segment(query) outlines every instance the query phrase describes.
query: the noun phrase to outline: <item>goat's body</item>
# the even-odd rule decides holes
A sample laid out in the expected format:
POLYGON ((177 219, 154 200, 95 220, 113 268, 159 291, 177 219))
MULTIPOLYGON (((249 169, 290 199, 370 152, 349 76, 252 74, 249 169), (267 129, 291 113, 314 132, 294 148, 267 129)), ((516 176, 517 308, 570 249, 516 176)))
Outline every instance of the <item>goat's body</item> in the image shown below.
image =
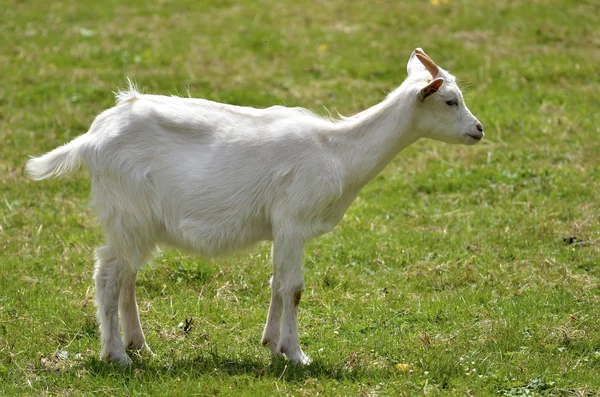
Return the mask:
POLYGON ((466 107, 459 108, 460 92, 453 82, 453 77, 425 58, 430 75, 416 58, 424 56, 421 50, 415 50, 409 62, 409 78, 382 102, 350 118, 334 121, 319 117, 304 109, 277 106, 263 109, 226 105, 205 100, 140 94, 133 88, 117 94, 117 105, 98 116, 87 133, 40 157, 28 161, 27 170, 34 179, 42 179, 71 170, 81 161, 86 164, 92 179, 92 202, 105 233, 106 245, 98 249, 94 278, 102 342, 102 357, 126 363, 131 362, 125 351, 126 346, 138 349, 147 348, 139 319, 134 287, 137 271, 151 255, 157 245, 164 244, 205 256, 215 256, 246 248, 259 241, 273 240, 273 272, 270 305, 262 341, 275 354, 283 353, 292 361, 306 363, 310 361, 300 348, 297 325, 297 310, 304 284, 301 267, 305 242, 334 228, 362 188, 402 149, 424 135, 455 143, 473 144, 483 137, 482 127, 466 107), (444 81, 441 76, 429 83, 440 72, 448 81, 449 89, 422 104, 429 97, 438 92, 444 81), (123 337, 118 334, 121 324, 123 337))
POLYGON ((307 240, 330 230, 339 222, 350 200, 342 200, 342 169, 323 136, 324 131, 333 127, 333 123, 302 110, 285 108, 257 109, 218 104, 211 101, 139 94, 132 92, 127 100, 101 114, 77 149, 92 178, 92 203, 112 246, 126 256, 134 254, 140 257, 128 258, 132 264, 143 263, 147 250, 157 244, 165 244, 206 256, 219 255, 242 249, 262 240, 273 240, 273 225, 300 227, 302 236, 307 240))

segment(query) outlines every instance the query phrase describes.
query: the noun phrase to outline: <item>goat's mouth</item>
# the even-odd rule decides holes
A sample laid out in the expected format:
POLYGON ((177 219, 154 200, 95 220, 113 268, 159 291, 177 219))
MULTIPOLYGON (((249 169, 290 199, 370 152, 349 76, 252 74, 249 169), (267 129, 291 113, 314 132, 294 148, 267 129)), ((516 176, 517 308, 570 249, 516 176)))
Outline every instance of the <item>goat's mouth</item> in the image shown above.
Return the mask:
POLYGON ((466 136, 476 141, 478 141, 482 140, 483 136, 483 134, 477 134, 465 133, 466 136))

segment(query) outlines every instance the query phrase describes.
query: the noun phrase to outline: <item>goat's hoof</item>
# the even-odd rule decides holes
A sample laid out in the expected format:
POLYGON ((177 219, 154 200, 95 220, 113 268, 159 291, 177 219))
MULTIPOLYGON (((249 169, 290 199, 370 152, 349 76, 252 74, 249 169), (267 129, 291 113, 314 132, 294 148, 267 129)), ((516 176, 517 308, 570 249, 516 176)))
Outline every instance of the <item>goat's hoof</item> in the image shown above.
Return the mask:
POLYGON ((109 362, 117 364, 125 367, 126 366, 130 366, 133 362, 131 358, 125 353, 121 353, 123 354, 108 354, 102 357, 105 360, 109 362))
POLYGON ((290 357, 288 355, 288 360, 289 360, 294 363, 300 365, 309 365, 312 361, 309 357, 302 352, 300 352, 300 353, 294 356, 290 357))
POLYGON ((306 365, 310 364, 312 360, 306 355, 305 355, 301 349, 300 349, 294 351, 290 351, 281 347, 280 346, 279 351, 283 353, 290 362, 300 365, 306 365))
POLYGON ((125 355, 118 360, 118 364, 124 366, 129 366, 133 364, 133 362, 131 358, 127 355, 125 355))

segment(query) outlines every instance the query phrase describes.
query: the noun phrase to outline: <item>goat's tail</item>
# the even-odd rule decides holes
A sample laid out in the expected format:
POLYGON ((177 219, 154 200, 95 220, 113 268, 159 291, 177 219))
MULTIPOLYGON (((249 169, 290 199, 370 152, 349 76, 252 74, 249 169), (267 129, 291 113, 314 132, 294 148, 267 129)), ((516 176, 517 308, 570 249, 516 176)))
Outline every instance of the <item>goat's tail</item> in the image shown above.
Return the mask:
POLYGON ((26 171, 29 177, 35 180, 40 180, 60 175, 73 170, 79 166, 80 162, 80 148, 88 139, 87 133, 74 139, 66 144, 55 149, 39 157, 30 159, 26 165, 26 171))

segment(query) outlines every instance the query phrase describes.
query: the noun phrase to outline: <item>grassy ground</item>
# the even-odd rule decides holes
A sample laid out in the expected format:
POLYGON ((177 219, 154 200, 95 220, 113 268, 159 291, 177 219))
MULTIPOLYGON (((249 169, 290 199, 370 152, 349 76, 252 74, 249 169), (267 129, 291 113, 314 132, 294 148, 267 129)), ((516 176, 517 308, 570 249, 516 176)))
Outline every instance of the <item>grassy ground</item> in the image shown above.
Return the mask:
POLYGON ((142 394, 300 395, 600 395, 600 185, 600 94, 600 4, 594 0, 349 2, 345 0, 236 2, 211 0, 62 2, 5 0, 0 10, 0 316, 0 395, 142 394), (418 45, 463 82, 469 107, 484 124, 488 139, 475 147, 450 146, 421 140, 398 156, 362 193, 336 231, 311 243, 305 251, 306 290, 300 312, 301 343, 315 362, 304 369, 270 357, 258 344, 268 305, 269 244, 225 261, 207 261, 167 250, 142 273, 137 287, 143 325, 156 358, 138 358, 127 370, 99 361, 99 334, 95 323, 91 275, 93 250, 103 239, 87 206, 90 184, 85 172, 36 184, 23 177, 23 166, 29 154, 41 154, 86 131, 95 115, 113 104, 112 92, 131 75, 150 93, 186 93, 219 101, 260 107, 274 104, 299 105, 323 114, 326 108, 347 115, 374 104, 404 80, 407 57, 418 45))

